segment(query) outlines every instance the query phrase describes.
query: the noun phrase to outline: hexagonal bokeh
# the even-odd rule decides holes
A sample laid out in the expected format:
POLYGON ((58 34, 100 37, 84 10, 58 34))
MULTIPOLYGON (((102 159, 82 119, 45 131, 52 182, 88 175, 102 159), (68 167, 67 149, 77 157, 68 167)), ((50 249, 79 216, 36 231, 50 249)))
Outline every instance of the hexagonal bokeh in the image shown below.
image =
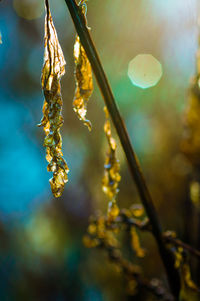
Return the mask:
POLYGON ((162 67, 161 63, 150 54, 138 54, 134 59, 130 61, 128 68, 128 75, 130 79, 133 84, 134 85, 144 89, 151 87, 156 85, 160 79, 162 75, 162 67))

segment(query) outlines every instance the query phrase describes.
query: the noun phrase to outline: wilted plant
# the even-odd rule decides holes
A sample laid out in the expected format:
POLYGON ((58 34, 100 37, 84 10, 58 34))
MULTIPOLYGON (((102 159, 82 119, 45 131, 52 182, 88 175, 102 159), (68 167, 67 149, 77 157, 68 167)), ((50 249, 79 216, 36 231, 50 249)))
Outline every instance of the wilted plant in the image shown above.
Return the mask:
MULTIPOLYGON (((86 234, 83 241, 87 247, 99 247, 105 249, 110 260, 118 266, 127 279, 127 286, 132 288, 132 294, 141 286, 150 291, 161 300, 198 300, 200 296, 200 289, 192 282, 188 260, 189 254, 200 257, 200 252, 176 238, 176 233, 168 231, 163 233, 160 222, 136 155, 130 141, 126 128, 122 119, 96 50, 89 33, 86 16, 87 9, 85 0, 81 0, 78 6, 74 0, 65 0, 77 31, 74 48, 75 72, 76 89, 72 107, 81 121, 91 130, 91 122, 86 119, 87 105, 93 90, 92 69, 95 76, 105 102, 105 118, 104 131, 107 139, 108 145, 102 182, 102 188, 108 199, 108 207, 107 214, 92 217, 86 234), (141 274, 141 268, 123 257, 123 249, 119 242, 118 233, 124 229, 128 231, 131 245, 136 257, 145 257, 145 250, 141 246, 138 230, 151 232, 157 242, 159 253, 166 271, 171 293, 166 290, 160 280, 154 279, 148 280, 141 274), (109 118, 111 118, 115 127, 125 153, 130 170, 136 185, 143 205, 132 206, 128 209, 120 209, 117 204, 116 199, 118 191, 118 186, 121 178, 119 162, 116 155, 117 144, 111 133, 111 126, 109 118)), ((61 197, 67 178, 68 168, 61 151, 62 143, 60 128, 64 122, 61 113, 63 103, 61 93, 60 80, 65 71, 65 60, 57 36, 50 12, 48 0, 45 0, 46 11, 45 30, 45 45, 44 64, 42 72, 42 86, 45 98, 43 109, 43 117, 40 125, 44 127, 46 137, 44 143, 47 152, 48 170, 53 172, 53 177, 50 181, 52 191, 55 197, 61 197)), ((199 76, 199 70, 191 91, 195 97, 195 103, 192 99, 192 112, 196 110, 196 103, 200 101, 199 76)), ((187 142, 183 142, 184 153, 187 153, 187 142)), ((189 149, 194 154, 199 153, 194 144, 194 149, 189 149)), ((188 126, 193 125, 188 114, 188 126)))

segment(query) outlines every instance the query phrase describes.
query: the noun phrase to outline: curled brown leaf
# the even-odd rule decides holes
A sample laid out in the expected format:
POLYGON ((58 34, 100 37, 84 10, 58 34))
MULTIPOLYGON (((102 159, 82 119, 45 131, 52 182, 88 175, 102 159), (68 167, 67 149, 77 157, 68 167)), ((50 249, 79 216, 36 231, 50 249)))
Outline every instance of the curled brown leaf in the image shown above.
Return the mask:
POLYGON ((53 176, 50 181, 52 191, 55 197, 60 197, 63 191, 65 184, 68 180, 67 174, 69 170, 67 164, 64 159, 61 148, 62 148, 62 138, 60 132, 60 128, 63 124, 62 109, 63 102, 62 100, 60 80, 65 72, 65 64, 66 64, 62 50, 58 40, 56 30, 53 23, 48 2, 47 0, 45 2, 46 7, 45 28, 44 63, 43 65, 41 82, 44 95, 45 98, 43 106, 43 117, 39 126, 43 126, 45 134, 44 145, 46 148, 46 158, 49 163, 47 169, 48 171, 53 172, 53 176))

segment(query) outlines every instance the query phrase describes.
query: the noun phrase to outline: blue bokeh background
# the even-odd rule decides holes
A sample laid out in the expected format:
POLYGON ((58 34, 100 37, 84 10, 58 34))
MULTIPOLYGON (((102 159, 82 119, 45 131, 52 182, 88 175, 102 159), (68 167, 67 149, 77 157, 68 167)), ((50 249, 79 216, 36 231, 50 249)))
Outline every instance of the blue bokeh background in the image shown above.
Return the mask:
MULTIPOLYGON (((62 80, 63 114, 65 122, 62 131, 64 156, 70 168, 69 179, 62 198, 57 200, 53 198, 48 180, 51 177, 46 170, 45 150, 43 146, 44 135, 42 129, 37 127, 42 115, 43 98, 40 81, 43 58, 44 13, 33 21, 19 16, 11 0, 0 2, 0 29, 2 40, 0 47, 0 239, 0 300, 84 300, 89 301, 110 300, 125 300, 121 278, 117 278, 108 263, 100 267, 98 263, 106 260, 93 250, 92 254, 82 246, 82 237, 87 227, 89 215, 96 210, 106 210, 107 202, 101 190, 101 181, 106 150, 107 146, 103 131, 104 114, 102 98, 95 82, 95 90, 88 107, 88 116, 94 125, 91 135, 76 117, 71 107, 75 86, 73 74, 73 47, 75 31, 64 0, 50 1, 53 19, 66 60, 66 73, 62 80)), ((185 177, 173 168, 179 152, 179 142, 182 131, 182 117, 187 99, 187 91, 190 79, 196 70, 195 54, 198 46, 197 9, 197 0, 125 0, 89 0, 88 5, 88 23, 118 104, 126 123, 132 142, 144 168, 145 175, 157 207, 166 226, 174 227, 180 234, 184 232, 183 216, 171 217, 176 210, 182 210, 181 201, 184 197, 185 177), (133 86, 127 74, 128 64, 139 53, 150 53, 159 60, 163 68, 163 77, 155 87, 145 90, 133 86)), ((120 187, 119 204, 124 207, 140 200, 132 183, 123 153, 119 145, 118 154, 121 164, 122 182, 120 187)), ((162 268, 146 262, 146 269, 159 276, 162 268)), ((149 239, 143 238, 148 247, 153 247, 146 260, 157 251, 149 239)))

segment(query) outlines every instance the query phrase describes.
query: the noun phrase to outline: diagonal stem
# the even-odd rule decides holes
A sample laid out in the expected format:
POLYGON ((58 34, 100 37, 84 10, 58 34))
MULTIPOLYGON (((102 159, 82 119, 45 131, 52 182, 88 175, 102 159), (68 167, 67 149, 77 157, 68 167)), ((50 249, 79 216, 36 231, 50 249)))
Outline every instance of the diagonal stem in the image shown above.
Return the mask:
POLYGON ((180 281, 178 272, 174 267, 174 259, 172 254, 165 246, 162 235, 162 230, 160 222, 149 191, 146 184, 139 162, 132 146, 130 140, 127 130, 119 111, 112 92, 95 47, 87 27, 85 18, 80 9, 74 0, 65 0, 81 42, 85 50, 92 67, 94 73, 98 84, 107 107, 121 142, 122 147, 126 156, 129 167, 139 193, 142 202, 152 226, 152 231, 158 246, 161 258, 165 268, 170 286, 172 292, 176 299, 178 298, 180 287, 180 281))
POLYGON ((164 240, 168 243, 170 243, 175 246, 177 247, 181 247, 185 250, 187 251, 192 255, 198 258, 199 260, 200 258, 200 251, 194 247, 183 242, 179 239, 173 236, 172 232, 170 231, 166 231, 168 232, 164 232, 163 235, 164 240))

